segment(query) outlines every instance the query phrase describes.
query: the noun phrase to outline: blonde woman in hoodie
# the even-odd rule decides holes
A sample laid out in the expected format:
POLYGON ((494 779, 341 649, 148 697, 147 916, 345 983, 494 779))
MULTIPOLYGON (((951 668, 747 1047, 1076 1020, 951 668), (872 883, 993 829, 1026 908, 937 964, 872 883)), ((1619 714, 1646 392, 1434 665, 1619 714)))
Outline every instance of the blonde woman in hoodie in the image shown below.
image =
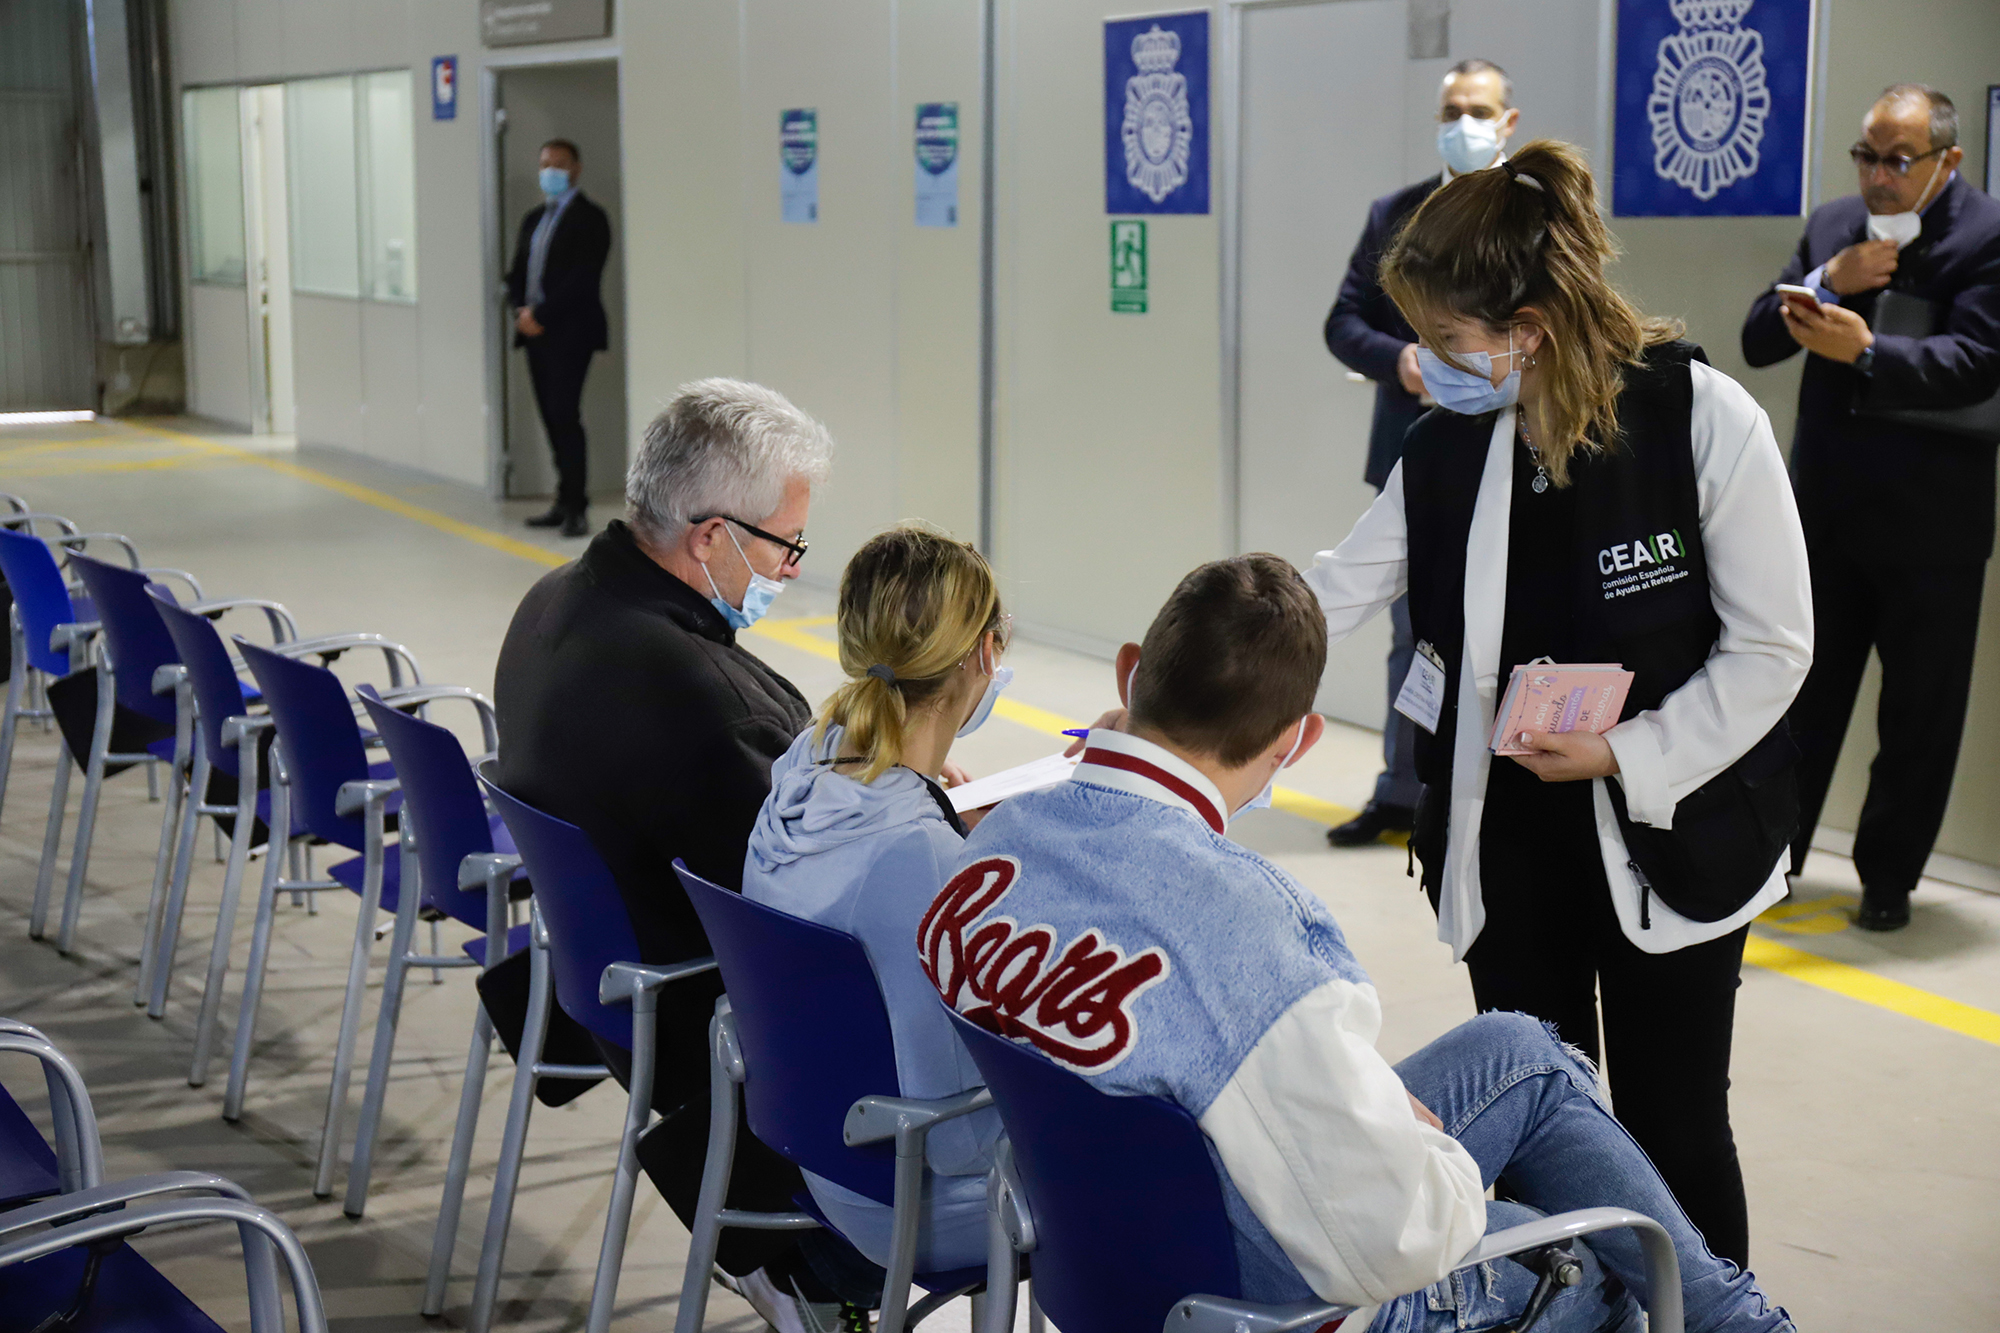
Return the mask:
MULTIPOLYGON (((939 784, 953 741, 983 723, 1013 673, 1001 663, 1009 628, 989 565, 971 545, 923 527, 905 525, 874 537, 855 554, 842 575, 837 619, 840 662, 848 677, 772 770, 772 787, 749 841, 742 890, 749 899, 858 937, 875 968, 888 1011, 903 1096, 938 1099, 981 1085, 977 1069, 957 1040, 917 957, 917 924, 957 862, 966 831, 939 784)), ((990 1109, 939 1127, 929 1138, 924 1224, 916 1256, 919 1270, 953 1269, 985 1261, 984 1175, 1001 1126, 990 1109)), ((856 1248, 879 1265, 889 1259, 890 1208, 806 1172, 813 1199, 856 1248)))

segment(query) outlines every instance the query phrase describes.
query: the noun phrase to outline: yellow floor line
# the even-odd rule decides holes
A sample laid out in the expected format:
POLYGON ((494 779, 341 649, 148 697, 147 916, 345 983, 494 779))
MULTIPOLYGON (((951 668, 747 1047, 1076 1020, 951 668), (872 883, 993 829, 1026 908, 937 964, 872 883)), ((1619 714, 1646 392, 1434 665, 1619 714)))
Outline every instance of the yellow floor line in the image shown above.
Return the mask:
MULTIPOLYGON (((2000 1015, 1754 935, 1746 944, 1745 961, 1813 986, 1991 1044, 2000 1045, 2000 1015)), ((475 543, 550 568, 566 563, 570 557, 448 516, 312 468, 150 423, 138 427, 119 423, 123 428, 183 442, 214 455, 230 456, 323 487, 354 500, 475 543)), ((748 632, 837 663, 837 647, 825 638, 806 631, 833 623, 832 616, 761 622, 748 632)), ((1333 825, 1353 817, 1353 810, 1282 786, 1273 792, 1274 807, 1318 823, 1333 825)), ((994 712, 1013 722, 1053 736, 1085 724, 1003 696, 994 712)))
POLYGON ((17 466, 5 457, 0 457, 0 482, 74 475, 90 475, 229 466, 235 465, 233 459, 184 453, 149 459, 129 460, 101 460, 91 459, 53 460, 17 466))
POLYGON ((2000 1045, 2000 1014, 1958 1002, 1886 977, 1752 934, 1746 944, 1744 961, 1810 985, 1990 1044, 2000 1045))

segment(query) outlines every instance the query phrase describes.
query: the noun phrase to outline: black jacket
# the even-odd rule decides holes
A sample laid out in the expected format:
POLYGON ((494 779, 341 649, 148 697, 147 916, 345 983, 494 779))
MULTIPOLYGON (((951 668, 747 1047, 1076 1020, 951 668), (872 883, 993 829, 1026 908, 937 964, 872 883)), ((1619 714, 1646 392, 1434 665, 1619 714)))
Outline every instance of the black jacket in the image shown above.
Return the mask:
POLYGON ((646 963, 672 962, 708 953, 706 938, 671 867, 676 856, 708 879, 739 888, 747 840, 769 788, 769 769, 811 719, 809 707, 796 687, 737 644, 734 633, 704 595, 652 562, 621 520, 597 535, 580 559, 545 575, 526 595, 511 623, 495 670, 501 786, 524 800, 585 829, 619 882, 646 963))
MULTIPOLYGON (((1995 448, 1960 436, 1855 414, 1862 401, 1877 407, 1956 407, 1979 401, 2000 388, 2000 202, 1958 177, 1949 183, 1923 215, 1922 233, 1902 251, 1890 287, 1947 307, 1944 331, 1929 338, 1878 336, 1870 374, 1809 353, 1802 378, 1791 466, 1808 542, 1837 541, 1887 564, 1978 562, 1990 556, 1994 539, 1995 448)), ((1777 281, 1793 284, 1865 236, 1866 208, 1858 195, 1823 204, 1809 217, 1804 236, 1777 281)), ((1769 290, 1754 302, 1741 332, 1744 357, 1752 367, 1772 365, 1800 351, 1781 321, 1779 295, 1769 290)), ((1869 293, 1846 297, 1841 304, 1872 320, 1877 296, 1869 293)))
POLYGON ((1382 288, 1379 277, 1380 259, 1410 214, 1441 185, 1442 176, 1434 176, 1374 201, 1337 298, 1323 327, 1327 347, 1343 364, 1377 382, 1376 399, 1364 480, 1380 490, 1402 453, 1405 432, 1424 412, 1418 398, 1403 389, 1396 372, 1402 346, 1417 340, 1414 333, 1382 288))
MULTIPOLYGON (((607 213, 579 191, 564 210, 551 237, 543 267, 543 301, 534 307, 535 318, 546 330, 539 340, 592 351, 608 349, 608 323, 600 294, 601 277, 613 241, 607 213)), ((545 203, 527 212, 518 231, 515 251, 507 276, 510 307, 516 310, 527 304, 529 255, 534 232, 549 204, 545 203)), ((517 331, 513 345, 524 346, 528 340, 517 331)))

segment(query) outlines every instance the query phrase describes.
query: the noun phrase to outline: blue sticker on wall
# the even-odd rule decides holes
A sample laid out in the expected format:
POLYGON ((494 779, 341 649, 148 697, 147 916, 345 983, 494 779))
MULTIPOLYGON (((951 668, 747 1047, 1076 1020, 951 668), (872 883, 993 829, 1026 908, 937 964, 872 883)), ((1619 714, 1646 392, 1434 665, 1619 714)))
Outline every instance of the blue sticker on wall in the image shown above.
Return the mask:
POLYGON ((780 182, 781 220, 787 223, 816 224, 819 198, 817 108, 795 108, 780 111, 780 182))
POLYGON ((432 59, 432 79, 433 119, 438 120, 455 120, 457 93, 457 56, 439 56, 432 59))
POLYGON ((1616 216, 1795 216, 1803 212, 1812 36, 1812 0, 1618 0, 1614 210, 1616 216))
POLYGON ((1209 13, 1203 10, 1104 23, 1106 212, 1116 214, 1208 214, 1210 185, 1209 13))

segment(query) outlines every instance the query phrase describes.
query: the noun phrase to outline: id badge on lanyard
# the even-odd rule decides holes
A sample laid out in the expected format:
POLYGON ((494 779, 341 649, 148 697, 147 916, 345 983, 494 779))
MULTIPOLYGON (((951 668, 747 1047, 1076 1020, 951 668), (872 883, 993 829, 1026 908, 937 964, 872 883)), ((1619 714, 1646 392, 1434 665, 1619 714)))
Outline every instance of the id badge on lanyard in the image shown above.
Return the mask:
POLYGON ((1447 674, 1440 655, 1427 641, 1418 641, 1410 669, 1395 701, 1394 708, 1434 736, 1437 732, 1445 697, 1447 674))

